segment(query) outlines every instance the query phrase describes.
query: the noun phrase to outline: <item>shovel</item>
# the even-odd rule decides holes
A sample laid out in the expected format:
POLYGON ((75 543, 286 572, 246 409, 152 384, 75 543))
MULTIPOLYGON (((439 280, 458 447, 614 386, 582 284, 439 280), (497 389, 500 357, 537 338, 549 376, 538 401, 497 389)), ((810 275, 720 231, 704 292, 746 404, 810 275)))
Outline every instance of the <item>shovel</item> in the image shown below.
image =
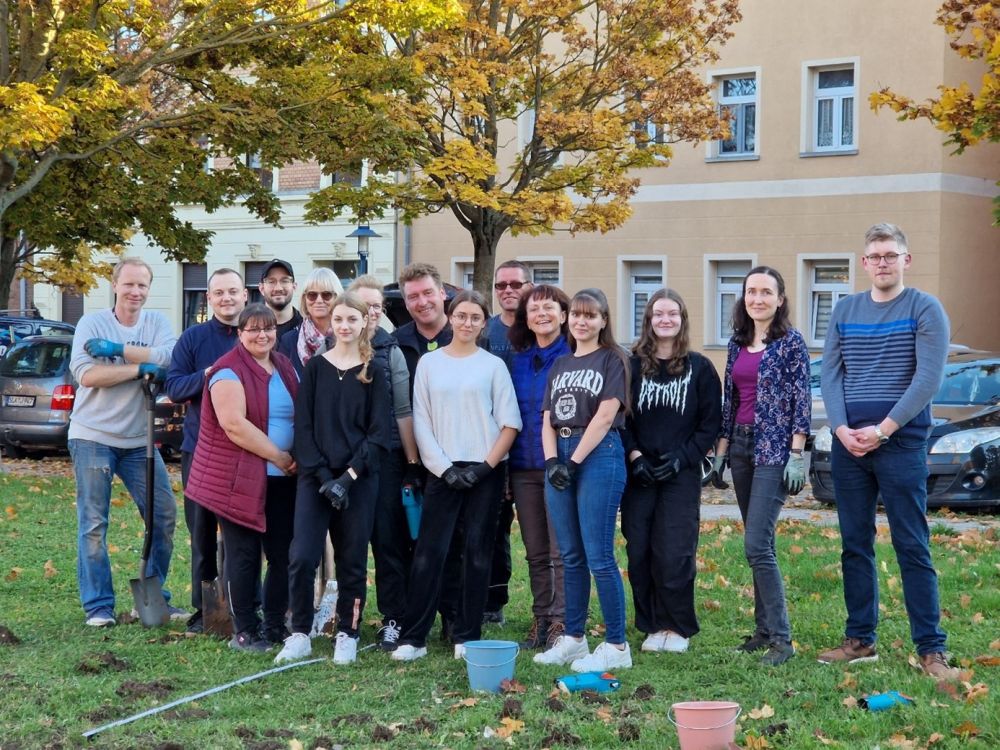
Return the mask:
POLYGON ((139 577, 129 581, 139 619, 144 627, 155 627, 165 625, 169 620, 169 614, 162 590, 162 584, 157 576, 146 577, 145 574, 151 551, 154 521, 154 417, 156 386, 153 375, 144 375, 142 382, 142 388, 145 395, 147 415, 146 474, 145 533, 139 569, 139 577))
POLYGON ((202 612, 204 633, 226 638, 232 636, 232 621, 225 589, 223 582, 224 558, 224 546, 222 537, 217 531, 217 567, 218 575, 214 580, 201 582, 202 596, 202 612))

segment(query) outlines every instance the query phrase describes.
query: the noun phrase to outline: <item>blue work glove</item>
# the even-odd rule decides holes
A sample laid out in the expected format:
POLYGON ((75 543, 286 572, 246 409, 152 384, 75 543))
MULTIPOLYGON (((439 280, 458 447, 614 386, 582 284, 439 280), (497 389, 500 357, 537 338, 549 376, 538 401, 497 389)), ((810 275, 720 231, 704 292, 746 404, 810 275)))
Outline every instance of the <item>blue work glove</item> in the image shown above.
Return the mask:
POLYGON ((653 472, 653 466, 645 456, 641 455, 631 462, 632 475, 639 485, 645 487, 651 486, 656 482, 653 472))
POLYGON ((330 503, 332 508, 336 510, 346 510, 349 505, 349 491, 354 480, 347 471, 339 477, 326 481, 321 486, 319 491, 330 503))
POLYGON ((459 469, 452 465, 441 474, 441 478, 451 490, 463 490, 471 488, 473 486, 459 469))
POLYGON ((489 475, 494 468, 484 461, 461 469, 459 471, 463 478, 469 483, 469 487, 473 487, 489 475))
POLYGON ((123 357, 124 353, 124 345, 120 343, 105 339, 99 338, 92 338, 85 342, 84 347, 87 354, 95 358, 108 358, 123 357))
POLYGON ((152 376, 153 382, 160 384, 164 382, 167 372, 167 368, 153 363, 146 362, 139 364, 137 379, 142 379, 148 376, 152 376))
POLYGON ((784 470, 783 477, 785 487, 789 494, 796 495, 801 491, 805 483, 805 468, 804 459, 802 455, 791 454, 784 470))
POLYGON ((662 458, 661 462, 653 467, 653 475, 657 482, 666 482, 675 478, 680 473, 680 459, 672 454, 668 454, 662 458))

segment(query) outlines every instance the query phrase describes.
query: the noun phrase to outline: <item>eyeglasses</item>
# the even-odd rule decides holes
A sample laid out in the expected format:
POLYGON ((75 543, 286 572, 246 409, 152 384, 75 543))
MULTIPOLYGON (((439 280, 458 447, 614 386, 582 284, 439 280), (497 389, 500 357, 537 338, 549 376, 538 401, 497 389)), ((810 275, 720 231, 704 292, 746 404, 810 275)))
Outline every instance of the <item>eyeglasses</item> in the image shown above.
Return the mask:
POLYGON ((887 253, 883 255, 873 254, 875 253, 863 256, 868 263, 874 266, 878 266, 883 260, 887 266, 895 265, 902 256, 908 254, 891 253, 887 253))
POLYGON ((335 294, 331 291, 307 291, 305 294, 307 301, 311 302, 315 302, 320 296, 324 302, 329 302, 334 298, 335 294))
POLYGON ((282 286, 290 286, 294 284, 294 279, 290 277, 285 277, 281 278, 268 278, 261 280, 260 284, 267 287, 282 286))
POLYGON ((383 309, 383 305, 380 303, 375 303, 368 306, 370 312, 381 312, 383 309))
POLYGON ((532 283, 529 281, 512 281, 508 282, 504 281, 494 283, 494 289, 498 291, 503 291, 509 288, 515 291, 520 290, 522 287, 532 283))
POLYGON ((471 322, 472 325, 481 325, 485 320, 484 316, 475 314, 471 315, 464 313, 457 313, 452 315, 452 319, 456 324, 460 326, 471 322))
POLYGON ((265 327, 246 327, 242 329, 242 332, 247 333, 253 336, 258 336, 260 333, 271 334, 276 332, 277 328, 276 326, 269 326, 265 327))

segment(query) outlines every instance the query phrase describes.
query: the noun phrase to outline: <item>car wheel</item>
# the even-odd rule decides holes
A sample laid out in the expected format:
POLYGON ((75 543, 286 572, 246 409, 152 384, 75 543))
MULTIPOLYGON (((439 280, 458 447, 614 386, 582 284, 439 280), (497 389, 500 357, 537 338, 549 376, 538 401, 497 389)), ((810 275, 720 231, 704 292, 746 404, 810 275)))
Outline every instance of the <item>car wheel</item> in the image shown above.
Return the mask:
POLYGON ((712 459, 707 456, 702 459, 700 467, 701 473, 701 483, 703 487, 708 484, 712 475, 713 465, 712 459))
POLYGON ((7 444, 3 444, 3 450, 6 458, 13 459, 20 459, 25 457, 25 452, 23 448, 7 444))

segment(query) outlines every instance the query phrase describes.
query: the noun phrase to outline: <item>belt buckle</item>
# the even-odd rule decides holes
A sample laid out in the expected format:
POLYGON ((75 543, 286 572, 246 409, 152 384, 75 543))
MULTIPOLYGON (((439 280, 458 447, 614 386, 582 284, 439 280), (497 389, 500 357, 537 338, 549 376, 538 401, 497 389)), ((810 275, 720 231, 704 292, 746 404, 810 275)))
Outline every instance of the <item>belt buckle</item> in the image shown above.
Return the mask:
POLYGON ((558 429, 558 433, 560 437, 564 438, 568 438, 572 437, 573 431, 570 427, 563 426, 558 429))

